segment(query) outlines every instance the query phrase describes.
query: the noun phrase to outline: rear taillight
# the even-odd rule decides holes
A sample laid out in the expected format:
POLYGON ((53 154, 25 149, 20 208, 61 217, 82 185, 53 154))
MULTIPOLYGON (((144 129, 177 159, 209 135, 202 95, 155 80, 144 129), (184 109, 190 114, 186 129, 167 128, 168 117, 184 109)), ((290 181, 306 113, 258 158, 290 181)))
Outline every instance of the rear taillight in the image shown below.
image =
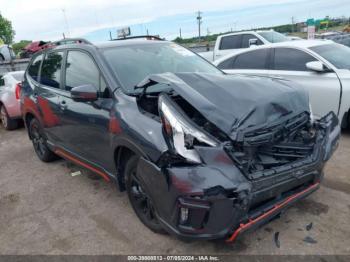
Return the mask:
POLYGON ((15 87, 15 96, 18 101, 20 98, 21 87, 21 83, 17 83, 15 87))

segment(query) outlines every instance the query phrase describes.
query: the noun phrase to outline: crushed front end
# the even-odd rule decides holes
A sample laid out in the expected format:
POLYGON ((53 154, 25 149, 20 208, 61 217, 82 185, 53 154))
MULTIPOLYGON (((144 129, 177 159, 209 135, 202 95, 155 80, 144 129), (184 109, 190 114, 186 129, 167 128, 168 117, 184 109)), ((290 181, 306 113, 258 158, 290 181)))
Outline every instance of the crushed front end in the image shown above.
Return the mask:
POLYGON ((168 155, 164 154, 163 163, 170 163, 166 165, 152 163, 144 159, 140 161, 138 171, 145 183, 154 202, 160 221, 168 231, 182 238, 197 239, 207 239, 226 238, 232 242, 239 234, 268 222, 293 203, 317 190, 322 179, 325 162, 330 158, 337 146, 340 135, 340 129, 337 117, 332 113, 311 124, 308 113, 303 113, 276 125, 260 129, 250 129, 237 135, 238 140, 219 144, 221 146, 211 147, 197 145, 195 149, 203 164, 179 164, 171 160, 168 155))
POLYGON ((332 112, 317 121, 311 120, 308 96, 302 89, 294 88, 290 82, 240 76, 231 77, 196 74, 165 74, 151 76, 139 85, 144 88, 161 83, 170 87, 172 92, 158 94, 143 92, 138 101, 141 110, 151 114, 161 122, 164 139, 167 145, 168 151, 162 153, 160 159, 155 163, 142 158, 138 166, 138 174, 146 186, 147 193, 152 197, 158 219, 169 232, 184 238, 204 239, 227 238, 232 241, 241 233, 268 222, 284 209, 318 189, 323 176, 324 166, 337 147, 340 135, 340 127, 336 115, 332 112))

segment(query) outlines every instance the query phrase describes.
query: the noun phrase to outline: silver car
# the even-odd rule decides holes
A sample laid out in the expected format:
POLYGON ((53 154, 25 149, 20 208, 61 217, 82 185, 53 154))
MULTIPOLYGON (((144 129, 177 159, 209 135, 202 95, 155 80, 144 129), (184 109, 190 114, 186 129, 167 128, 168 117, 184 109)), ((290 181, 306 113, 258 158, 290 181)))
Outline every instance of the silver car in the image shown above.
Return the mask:
POLYGON ((6 74, 0 78, 0 117, 1 123, 6 130, 12 130, 17 128, 20 120, 21 122, 20 97, 20 88, 21 88, 20 84, 23 80, 24 75, 24 71, 17 71, 11 72, 6 74))
POLYGON ((332 41, 320 40, 300 40, 273 44, 259 47, 229 55, 213 63, 227 73, 232 74, 238 73, 244 74, 270 76, 279 79, 285 79, 300 83, 302 87, 308 90, 313 113, 316 118, 320 117, 331 111, 335 112, 342 123, 343 128, 349 126, 350 121, 349 117, 350 101, 350 48, 343 45, 337 44, 332 41))

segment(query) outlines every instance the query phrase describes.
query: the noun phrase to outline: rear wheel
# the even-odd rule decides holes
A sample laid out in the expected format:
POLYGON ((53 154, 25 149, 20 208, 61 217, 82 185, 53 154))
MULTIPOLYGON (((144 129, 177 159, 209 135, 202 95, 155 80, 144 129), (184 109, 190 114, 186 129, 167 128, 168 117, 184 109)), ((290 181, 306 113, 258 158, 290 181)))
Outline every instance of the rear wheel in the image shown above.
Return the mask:
POLYGON ((144 189, 145 188, 142 182, 137 175, 136 169, 139 158, 138 156, 132 156, 126 164, 124 173, 126 181, 126 189, 128 194, 129 200, 136 214, 144 225, 145 225, 151 230, 156 233, 166 233, 165 231, 159 222, 156 213, 152 200, 149 196, 144 189))
POLYGON ((19 121, 10 118, 8 114, 4 105, 0 105, 0 117, 1 123, 6 130, 13 130, 17 128, 19 123, 17 122, 19 121))
POLYGON ((29 128, 29 134, 33 144, 34 149, 36 153, 40 160, 44 162, 51 162, 59 158, 58 157, 58 156, 51 151, 48 147, 47 144, 47 140, 42 128, 38 120, 34 118, 30 121, 29 128))

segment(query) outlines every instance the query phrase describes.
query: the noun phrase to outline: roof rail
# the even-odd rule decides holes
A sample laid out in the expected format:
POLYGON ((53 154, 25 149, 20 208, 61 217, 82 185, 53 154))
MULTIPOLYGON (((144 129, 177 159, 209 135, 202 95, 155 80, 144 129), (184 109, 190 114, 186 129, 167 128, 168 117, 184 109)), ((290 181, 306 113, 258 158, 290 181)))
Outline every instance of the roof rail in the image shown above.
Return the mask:
POLYGON ((160 36, 148 35, 142 35, 138 36, 134 36, 119 38, 110 40, 112 41, 125 40, 133 39, 146 38, 146 40, 156 40, 163 41, 165 40, 159 37, 160 36))
POLYGON ((70 44, 83 44, 94 45, 91 42, 83 38, 66 38, 56 41, 52 42, 52 44, 57 46, 61 45, 70 44))

